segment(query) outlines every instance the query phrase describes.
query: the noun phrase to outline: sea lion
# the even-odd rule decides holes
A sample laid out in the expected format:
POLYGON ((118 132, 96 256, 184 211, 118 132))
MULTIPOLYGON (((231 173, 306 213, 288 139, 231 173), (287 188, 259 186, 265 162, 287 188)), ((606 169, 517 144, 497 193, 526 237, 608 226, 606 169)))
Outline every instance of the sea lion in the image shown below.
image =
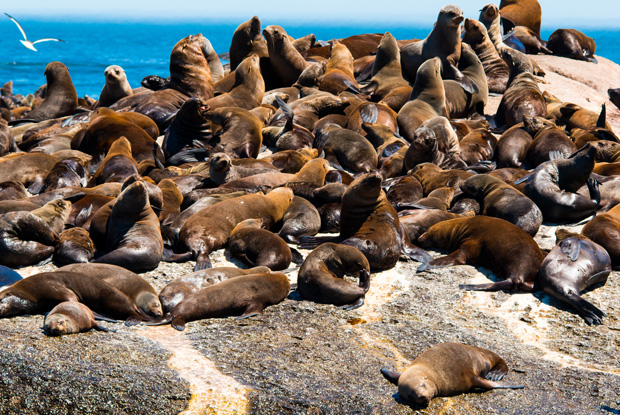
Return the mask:
POLYGON ((50 63, 46 66, 45 73, 47 84, 47 90, 44 101, 38 107, 27 114, 27 119, 32 121, 37 122, 74 114, 76 112, 78 104, 78 97, 67 67, 60 62, 55 61, 50 63))
POLYGON ((597 215, 588 222, 583 228, 581 234, 603 247, 608 253, 611 259, 612 266, 617 269, 620 264, 620 245, 618 242, 620 239, 620 205, 617 205, 608 211, 597 215))
POLYGON ((93 242, 90 237, 88 230, 81 227, 74 227, 63 231, 59 236, 59 240, 53 255, 53 261, 57 264, 88 263, 94 257, 95 247, 93 242))
POLYGON ((319 213, 312 203, 300 196, 294 196, 291 204, 285 213, 282 219, 283 224, 278 234, 284 240, 291 243, 298 243, 298 236, 309 235, 315 235, 320 231, 321 225, 321 219, 319 213))
POLYGON ((234 71, 241 62, 247 57, 254 53, 261 57, 268 57, 267 44, 261 33, 261 23, 258 17, 254 15, 250 20, 239 25, 233 33, 229 50, 230 70, 234 71))
POLYGON ((212 48, 209 41, 201 34, 190 35, 180 40, 173 48, 170 58, 170 79, 168 87, 176 90, 182 93, 188 97, 194 97, 206 101, 214 96, 213 80, 208 59, 209 52, 212 48))
POLYGON ((556 55, 578 60, 582 60, 590 62, 597 63, 597 61, 594 55, 596 48, 596 44, 594 40, 578 30, 572 29, 558 29, 550 35, 546 46, 556 55))
POLYGON ((406 400, 422 406, 427 406, 432 398, 439 396, 443 397, 456 395, 478 389, 522 389, 524 386, 508 385, 499 382, 509 370, 505 361, 496 354, 488 350, 474 346, 457 343, 443 343, 434 346, 420 354, 404 372, 398 373, 382 368, 381 372, 387 380, 398 386, 399 395, 406 400))
POLYGON ((428 60, 419 67, 418 72, 409 101, 399 111, 397 119, 400 132, 404 139, 411 142, 415 131, 421 126, 424 121, 431 119, 437 116, 443 116, 448 118, 449 114, 446 106, 444 85, 440 74, 441 68, 441 59, 437 57, 428 60))
POLYGON ((401 48, 401 64, 404 76, 411 82, 417 78, 418 69, 425 61, 436 57, 440 59, 444 78, 457 80, 466 91, 473 94, 479 91, 478 86, 457 68, 461 55, 461 40, 460 25, 464 19, 462 10, 458 6, 452 5, 446 5, 440 11, 435 25, 430 33, 424 40, 406 45, 401 48))
POLYGON ((269 162, 279 170, 284 173, 289 173, 293 174, 298 172, 308 161, 317 157, 319 153, 317 149, 310 149, 303 148, 296 150, 285 150, 277 152, 263 158, 261 159, 269 162))
POLYGON ((13 153, 0 157, 0 174, 3 181, 16 181, 27 187, 35 184, 35 188, 41 188, 45 177, 58 161, 54 156, 48 154, 36 152, 38 153, 13 153))
POLYGON ((500 13, 502 17, 509 20, 516 26, 525 26, 534 32, 536 36, 540 37, 541 18, 542 12, 540 4, 537 0, 500 0, 500 13))
MULTIPOLYGON (((404 234, 399 223, 397 212, 387 199, 381 187, 382 177, 379 172, 370 172, 362 175, 355 179, 347 188, 342 198, 342 206, 341 210, 339 243, 352 246, 358 249, 367 257, 372 271, 391 269, 396 263, 402 253, 417 261, 426 261, 431 258, 425 251, 412 244, 404 234)), ((315 248, 323 239, 305 236, 301 238, 301 248, 315 248)), ((335 238, 327 238, 330 243, 335 238)))
POLYGON ((487 78, 488 93, 498 93, 502 94, 506 89, 508 82, 510 71, 508 66, 499 54, 494 45, 489 38, 486 28, 482 23, 476 20, 466 18, 464 24, 465 31, 463 41, 470 45, 480 60, 487 78))
POLYGON ((3 120, 0 120, 0 157, 10 152, 15 152, 17 147, 16 146, 15 139, 9 127, 7 122, 3 120))
POLYGON ((475 216, 475 213, 469 212, 465 215, 454 213, 439 209, 412 209, 410 210, 404 210, 399 212, 399 220, 406 234, 413 243, 417 243, 419 237, 431 227, 435 224, 446 220, 458 218, 465 216, 475 216))
POLYGON ((77 301, 64 301, 55 306, 45 317, 43 331, 50 336, 56 336, 87 332, 93 329, 105 332, 112 331, 100 325, 95 321, 95 317, 92 311, 85 305, 77 301))
POLYGON ((447 211, 450 207, 455 191, 452 187, 441 187, 432 191, 425 197, 419 199, 412 203, 399 203, 394 207, 400 210, 407 209, 437 209, 447 211))
POLYGON ((590 177, 595 163, 596 148, 586 145, 572 155, 567 159, 550 160, 539 165, 531 174, 519 180, 526 183, 524 190, 524 194, 537 204, 543 214, 544 222, 565 223, 576 222, 595 214, 600 202, 600 194, 598 190, 598 183, 590 177), (574 193, 587 182, 590 193, 590 198, 574 193))
POLYGON ((425 195, 438 188, 449 186, 456 190, 459 188, 460 183, 461 183, 473 175, 472 173, 461 170, 457 170, 451 169, 445 170, 438 166, 431 163, 424 163, 413 168, 410 174, 414 176, 422 185, 425 195))
POLYGON ((524 121, 523 116, 534 116, 547 117, 547 108, 545 99, 532 73, 532 65, 524 60, 519 58, 513 50, 507 50, 503 52, 507 58, 507 62, 510 69, 510 77, 507 88, 500 102, 495 118, 497 126, 507 125, 509 127, 524 121))
POLYGON ((105 157, 101 162, 94 173, 90 185, 92 186, 112 182, 123 182, 129 177, 138 173, 138 166, 132 155, 131 143, 125 137, 121 137, 112 143, 105 157))
POLYGON ((0 264, 0 290, 11 285, 22 279, 22 276, 11 268, 0 264))
POLYGON ((404 205, 414 203, 423 197, 423 189, 421 184, 414 176, 401 176, 388 181, 384 181, 383 187, 386 192, 386 196, 392 205, 398 210, 400 205, 404 205))
POLYGON ((53 191, 61 188, 73 186, 80 187, 78 186, 86 187, 91 176, 82 164, 82 161, 72 156, 71 158, 62 160, 55 164, 45 177, 42 182, 38 182, 29 188, 30 193, 39 193, 42 191, 53 191), (42 185, 40 189, 38 189, 38 183, 42 185))
POLYGON ((493 134, 487 129, 482 128, 474 130, 465 136, 459 143, 460 152, 459 156, 468 166, 472 166, 484 161, 492 160, 497 144, 497 140, 493 134))
POLYGON ((476 216, 443 221, 432 226, 422 235, 418 239, 419 244, 423 247, 449 250, 454 252, 446 256, 434 259, 425 263, 418 268, 418 272, 430 269, 463 264, 484 266, 494 272, 502 281, 488 284, 474 285, 460 285, 461 289, 486 291, 509 290, 514 291, 518 290, 529 291, 533 290, 537 273, 544 256, 537 244, 531 236, 523 230, 515 225, 502 219, 484 216, 476 216))
POLYGON ((488 89, 487 76, 483 66, 476 54, 468 44, 464 43, 461 46, 461 55, 458 64, 458 68, 469 81, 477 86, 477 91, 473 93, 468 91, 457 81, 449 79, 444 80, 444 87, 446 98, 446 104, 450 118, 469 118, 476 114, 480 115, 484 115, 484 109, 488 100, 488 89))
POLYGON ((224 107, 237 107, 250 110, 261 105, 265 91, 265 83, 260 71, 259 60, 259 55, 253 54, 241 61, 235 71, 235 81, 230 91, 216 96, 206 101, 205 104, 213 109, 224 107))
POLYGON ((183 201, 183 196, 177 185, 171 179, 163 179, 158 183, 158 187, 161 189, 163 198, 163 204, 158 216, 159 216, 160 223, 170 223, 177 215, 181 213, 181 205, 183 201))
POLYGON ((219 267, 201 270, 176 278, 167 284, 159 293, 159 297, 163 310, 165 314, 169 313, 174 307, 186 297, 204 288, 221 282, 228 279, 235 278, 239 276, 269 273, 270 269, 263 266, 245 269, 233 267, 219 267))
POLYGON ((370 286, 370 266, 365 256, 357 249, 351 246, 331 243, 324 243, 313 250, 305 259, 298 273, 298 290, 304 299, 325 304, 333 304, 347 310, 355 309, 363 305, 364 297, 370 286), (344 275, 359 277, 359 282, 357 286, 343 279, 344 275))
POLYGON ((179 244, 191 251, 196 261, 196 270, 212 267, 209 255, 212 251, 222 248, 226 243, 234 227, 243 220, 253 218, 263 220, 264 226, 270 226, 281 219, 293 200, 293 191, 288 188, 278 188, 265 195, 254 194, 223 201, 217 204, 201 210, 190 217, 181 227, 179 233, 179 244))
POLYGON ((122 67, 115 65, 111 65, 105 69, 104 74, 106 82, 100 94, 99 99, 93 108, 95 109, 99 107, 108 107, 118 101, 120 99, 132 95, 133 91, 127 79, 125 72, 122 67))
POLYGON ((122 292, 132 299, 140 309, 149 315, 157 317, 163 316, 162 307, 158 295, 148 282, 138 275, 122 267, 110 264, 80 263, 75 263, 59 268, 58 271, 63 271, 74 272, 87 275, 105 282, 115 288, 122 292))
POLYGON ((96 312, 114 318, 125 319, 126 325, 133 325, 148 318, 128 296, 110 285, 98 279, 85 274, 65 271, 55 271, 36 274, 21 280, 0 292, 0 317, 6 317, 43 312, 64 301, 70 301, 81 302, 96 312))
POLYGON ((526 130, 524 123, 520 123, 514 125, 503 132, 498 141, 494 155, 494 159, 497 164, 497 168, 521 168, 526 158, 526 155, 533 140, 533 138, 526 130))
MULTIPOLYGON (((163 242, 160 230, 159 219, 150 206, 146 183, 140 181, 136 181, 124 189, 115 201, 107 220, 106 233, 106 253, 98 258, 93 262, 118 265, 135 272, 144 272, 149 271, 157 267, 162 257, 163 251, 163 242)), ((91 236, 93 231, 91 224, 91 236)))
POLYGON ((554 122, 541 117, 531 117, 525 114, 523 118, 525 130, 534 138, 527 151, 525 160, 528 167, 534 168, 544 162, 548 161, 552 158, 566 158, 577 151, 577 147, 564 131, 563 128, 556 126, 554 122))
POLYGON ((482 209, 481 213, 488 216, 498 217, 516 225, 532 236, 535 236, 542 222, 543 218, 542 212, 534 202, 510 185, 505 183, 499 179, 486 174, 480 174, 471 177, 459 185, 460 189, 467 195, 477 200, 480 204, 482 209))
POLYGON ((310 65, 295 48, 291 43, 291 41, 285 30, 279 26, 271 25, 263 29, 263 36, 265 37, 269 54, 269 60, 274 71, 280 80, 281 86, 291 86, 296 82, 303 70, 310 65))
MULTIPOLYGON (((227 247, 231 255, 245 264, 252 267, 260 266, 264 266, 277 271, 287 269, 294 257, 292 251, 281 237, 266 229, 261 229, 262 221, 259 219, 247 219, 240 222, 232 231, 229 238, 227 247)), ((301 263, 300 255, 298 254, 295 259, 301 263)))
POLYGON ((316 145, 319 150, 325 151, 325 157, 333 167, 347 169, 355 174, 368 172, 377 169, 377 154, 372 144, 360 134, 353 131, 334 124, 333 127, 324 129, 321 133, 317 134, 316 141, 316 145))
POLYGON ((205 115, 211 108, 201 100, 196 98, 191 98, 184 102, 167 129, 165 133, 162 148, 167 159, 185 149, 197 148, 204 147, 212 137, 212 131, 209 123, 205 115))
POLYGON ((21 183, 17 181, 13 180, 8 180, 0 183, 0 201, 11 200, 16 200, 26 198, 28 197, 25 186, 21 183))
POLYGON ((336 40, 331 43, 330 50, 330 57, 326 65, 325 72, 319 86, 319 90, 330 92, 335 95, 350 88, 359 89, 359 85, 355 79, 353 63, 354 59, 351 53, 347 47, 336 40))
POLYGON ((286 103, 277 96, 276 101, 286 120, 284 125, 280 127, 276 126, 270 126, 263 128, 263 134, 264 144, 269 147, 275 148, 276 151, 297 150, 305 148, 312 148, 315 138, 312 132, 306 128, 294 122, 295 113, 287 103, 286 103))
POLYGON ((233 160, 226 153, 216 153, 211 158, 209 164, 209 178, 217 185, 221 185, 230 181, 247 177, 257 174, 275 172, 279 171, 275 167, 269 168, 249 168, 233 164, 233 160))
MULTIPOLYGON (((344 109, 350 105, 349 99, 342 97, 336 97, 331 94, 323 93, 321 93, 326 95, 310 95, 295 101, 289 106, 294 113, 294 117, 293 122, 305 128, 310 131, 314 131, 315 125, 321 118, 331 114, 337 114, 342 113, 344 109)), ((286 118, 281 110, 277 110, 279 111, 274 115, 273 120, 281 120, 282 125, 287 122, 286 118), (279 114, 283 114, 281 117, 279 114)))
POLYGON ((221 131, 214 136, 211 145, 214 145, 217 150, 229 154, 235 158, 256 158, 259 152, 262 142, 262 130, 263 124, 257 117, 247 110, 242 108, 230 107, 220 107, 204 114, 207 119, 217 126, 221 127, 221 131))
POLYGON ((168 316, 160 320, 157 324, 171 323, 172 327, 180 331, 184 330, 186 322, 202 319, 222 317, 233 315, 240 315, 240 318, 247 318, 261 313, 267 306, 276 304, 284 300, 289 293, 290 283, 286 275, 282 273, 266 273, 241 276, 223 281, 219 283, 202 289, 189 295, 175 306, 168 316))
POLYGON ((513 36, 517 37, 518 39, 523 45, 527 54, 533 54, 535 55, 541 53, 549 54, 553 54, 553 52, 547 48, 547 42, 541 40, 539 35, 529 28, 525 26, 520 26, 518 25, 513 28, 511 32, 513 36))
POLYGON ((591 303, 582 298, 578 295, 589 287, 606 282, 608 276, 611 272, 611 260, 609 255, 603 247, 584 236, 567 231, 559 228, 556 232, 556 245, 545 258, 538 273, 538 282, 546 293, 575 308, 588 325, 595 324, 602 324, 602 318, 607 315, 591 303))

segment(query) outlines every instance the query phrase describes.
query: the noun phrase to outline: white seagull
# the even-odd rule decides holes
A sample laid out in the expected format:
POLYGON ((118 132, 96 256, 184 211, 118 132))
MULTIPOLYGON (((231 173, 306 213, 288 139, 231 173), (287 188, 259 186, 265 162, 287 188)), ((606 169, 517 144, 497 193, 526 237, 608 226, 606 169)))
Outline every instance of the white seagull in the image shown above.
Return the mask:
POLYGON ((25 40, 20 40, 21 43, 27 48, 34 51, 38 51, 33 45, 40 42, 49 41, 55 41, 62 42, 66 43, 66 41, 60 39, 50 38, 45 38, 37 40, 33 42, 28 39, 24 30, 18 21, 7 13, 4 13, 7 17, 11 19, 17 26, 21 32, 25 40))

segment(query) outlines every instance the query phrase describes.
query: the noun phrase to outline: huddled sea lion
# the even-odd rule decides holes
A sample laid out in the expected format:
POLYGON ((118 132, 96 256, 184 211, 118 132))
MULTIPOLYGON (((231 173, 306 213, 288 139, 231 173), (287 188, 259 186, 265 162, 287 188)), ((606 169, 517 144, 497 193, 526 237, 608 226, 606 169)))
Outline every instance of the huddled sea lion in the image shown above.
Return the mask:
POLYGON ((404 372, 398 373, 382 368, 381 372, 386 379, 397 386, 400 395, 406 400, 422 406, 427 406, 433 398, 438 396, 443 397, 456 395, 478 389, 522 389, 524 386, 510 385, 499 383, 508 371, 508 367, 505 361, 496 354, 488 350, 474 346, 457 343, 443 343, 434 346, 420 354, 404 372))
POLYGON ((92 329, 105 332, 112 331, 98 324, 92 311, 85 305, 76 301, 65 301, 55 306, 45 317, 43 330, 47 335, 56 336, 71 334, 90 331, 92 329))
POLYGON ((596 63, 598 63, 594 55, 596 48, 596 44, 594 40, 578 30, 572 29, 558 29, 551 34, 546 45, 555 55, 596 63))

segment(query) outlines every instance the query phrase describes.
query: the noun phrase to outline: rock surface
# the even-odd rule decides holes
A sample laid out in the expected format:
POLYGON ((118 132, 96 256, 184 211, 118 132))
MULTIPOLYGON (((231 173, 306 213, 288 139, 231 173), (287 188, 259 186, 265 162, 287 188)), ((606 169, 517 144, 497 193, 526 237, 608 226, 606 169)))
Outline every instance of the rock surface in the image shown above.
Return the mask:
MULTIPOLYGON (((603 326, 587 326, 577 314, 545 294, 476 293, 459 291, 458 283, 481 283, 495 278, 489 271, 468 266, 453 267, 416 274, 417 262, 401 261, 391 270, 373 275, 364 306, 350 312, 301 300, 296 293, 280 304, 266 309, 263 315, 248 319, 210 319, 189 323, 185 332, 177 332, 169 326, 153 327, 103 323, 117 333, 92 332, 55 338, 42 334, 43 315, 0 319, 0 414, 76 413, 151 414, 255 413, 260 414, 304 413, 309 414, 620 414, 620 280, 617 271, 611 274, 606 285, 586 293, 584 297, 607 313, 603 326), (503 357, 511 368, 504 381, 525 386, 524 390, 499 390, 434 399, 426 409, 407 405, 379 372, 380 367, 402 370, 420 353, 435 344, 451 340, 488 348, 503 357)), ((606 89, 620 87, 620 67, 601 57, 598 65, 556 57, 537 56, 538 63, 548 72, 541 87, 562 99, 598 111, 602 102, 608 102, 608 121, 616 131, 620 131, 620 111, 607 100, 606 89)), ((193 263, 177 264, 161 263, 157 269, 143 275, 158 291, 170 280, 192 271, 193 263)), ((542 249, 552 249, 556 226, 542 226, 536 238, 542 249)), ((52 264, 18 270, 23 276, 54 269, 52 264)), ((229 264, 222 250, 211 255, 215 266, 229 264)), ((493 97, 486 110, 493 115, 500 98, 493 97)), ((579 232, 580 226, 567 228, 579 232)), ((290 273, 293 283, 297 273, 290 273)))

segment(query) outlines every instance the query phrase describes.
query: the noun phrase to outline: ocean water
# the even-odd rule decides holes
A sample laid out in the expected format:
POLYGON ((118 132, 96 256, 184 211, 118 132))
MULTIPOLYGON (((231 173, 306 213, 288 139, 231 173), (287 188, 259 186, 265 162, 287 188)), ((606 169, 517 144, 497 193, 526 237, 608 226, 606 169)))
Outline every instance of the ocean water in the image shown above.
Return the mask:
MULTIPOLYGON (((21 35, 14 23, 0 14, 0 85, 12 80, 14 93, 27 95, 45 83, 44 69, 50 61, 61 61, 68 67, 79 96, 87 95, 97 99, 105 81, 103 73, 108 65, 120 65, 125 71, 132 87, 139 87, 142 79, 146 76, 155 74, 164 77, 169 76, 169 56, 174 45, 187 35, 201 33, 210 40, 218 54, 228 51, 233 32, 238 25, 252 16, 237 21, 193 23, 146 22, 132 23, 26 20, 20 21, 30 40, 48 37, 61 38, 68 43, 46 42, 37 44, 38 53, 27 49, 19 41, 21 35)), ((398 39, 425 38, 433 26, 414 26, 394 25, 389 23, 325 25, 300 24, 300 22, 263 21, 263 27, 277 23, 295 38, 314 32, 318 39, 327 40, 365 33, 382 33, 389 31, 398 39)), ((583 32, 594 38, 597 43, 597 54, 620 64, 620 44, 617 40, 620 35, 620 30, 590 29, 580 28, 583 32)), ((546 39, 555 28, 543 28, 542 37, 546 39)))

